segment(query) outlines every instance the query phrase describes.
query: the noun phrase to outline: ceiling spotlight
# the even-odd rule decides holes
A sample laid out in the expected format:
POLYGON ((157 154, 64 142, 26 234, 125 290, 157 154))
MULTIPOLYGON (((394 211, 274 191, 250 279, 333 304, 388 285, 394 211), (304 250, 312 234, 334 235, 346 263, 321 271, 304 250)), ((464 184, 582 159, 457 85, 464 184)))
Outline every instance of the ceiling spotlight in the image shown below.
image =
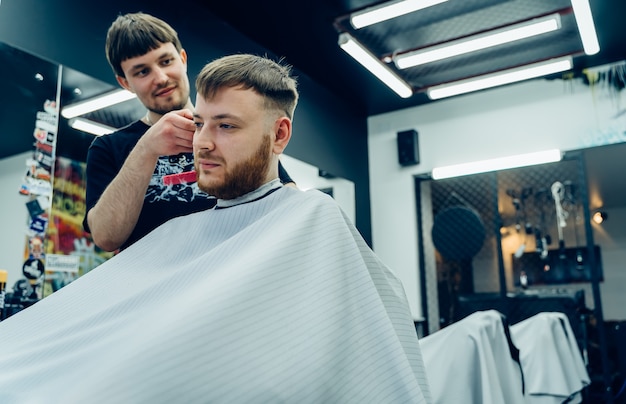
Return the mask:
POLYGON ((348 33, 340 33, 338 43, 341 48, 385 84, 403 98, 408 98, 412 96, 413 92, 412 88, 392 71, 389 67, 385 65, 374 55, 348 33))
POLYGON ((512 83, 556 73, 572 69, 573 63, 571 56, 561 58, 549 60, 524 66, 514 68, 458 81, 434 86, 427 89, 427 94, 431 100, 434 100, 480 90, 512 83))
POLYGON ((572 7, 583 45, 584 50, 587 55, 593 55, 598 53, 600 49, 592 14, 588 0, 572 0, 572 7))
POLYGON ((592 219, 596 224, 600 224, 604 222, 607 218, 608 216, 606 212, 600 211, 596 211, 598 212, 595 212, 592 218, 592 219))
POLYGON ((393 1, 376 6, 367 8, 362 11, 353 13, 350 18, 350 22, 355 29, 359 29, 371 25, 417 11, 446 1, 448 0, 401 0, 397 1, 393 1))
POLYGON ((518 24, 461 39, 430 47, 402 54, 396 56, 394 61, 399 69, 403 69, 449 58, 505 44, 557 30, 561 27, 560 14, 554 14, 546 17, 529 20, 518 24))

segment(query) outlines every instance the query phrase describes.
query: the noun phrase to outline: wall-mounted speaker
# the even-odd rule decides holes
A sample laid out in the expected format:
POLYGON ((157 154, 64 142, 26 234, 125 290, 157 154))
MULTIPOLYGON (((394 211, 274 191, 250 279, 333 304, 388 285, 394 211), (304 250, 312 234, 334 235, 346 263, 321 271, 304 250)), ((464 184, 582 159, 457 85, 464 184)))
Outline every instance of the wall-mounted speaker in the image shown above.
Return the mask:
POLYGON ((398 162, 402 166, 406 166, 419 164, 419 153, 418 134, 416 130, 405 130, 397 133, 398 162))

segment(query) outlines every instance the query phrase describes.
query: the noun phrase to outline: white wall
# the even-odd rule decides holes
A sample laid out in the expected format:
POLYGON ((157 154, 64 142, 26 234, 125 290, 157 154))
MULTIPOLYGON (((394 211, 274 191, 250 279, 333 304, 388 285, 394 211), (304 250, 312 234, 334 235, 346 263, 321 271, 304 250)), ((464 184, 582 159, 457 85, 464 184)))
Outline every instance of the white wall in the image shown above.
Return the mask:
POLYGON ((351 221, 355 224, 356 216, 356 207, 354 183, 344 178, 328 178, 320 177, 318 167, 309 164, 284 154, 280 158, 282 164, 291 177, 296 183, 300 190, 333 188, 333 197, 351 221))
POLYGON ((31 151, 0 160, 0 189, 2 193, 2 205, 0 209, 0 268, 8 271, 7 289, 12 289, 13 284, 19 279, 23 278, 22 271, 27 237, 28 217, 28 212, 26 207, 27 197, 19 193, 19 189, 25 177, 27 169, 26 160, 33 155, 31 151))
MULTIPOLYGON (((421 106, 370 117, 368 121, 368 139, 373 248, 382 260, 394 270, 403 281, 415 319, 422 318, 419 289, 415 191, 412 177, 417 174, 429 173, 433 167, 557 148, 565 151, 606 144, 626 141, 626 114, 619 115, 626 103, 626 94, 615 94, 600 88, 593 90, 576 80, 572 82, 535 80, 529 82, 457 97, 421 106), (397 159, 396 132, 415 128, 419 134, 420 164, 409 167, 400 167, 397 159)), ((616 315, 626 319, 626 296, 621 301, 622 312, 616 315)), ((605 264, 605 275, 607 279, 602 286, 605 290, 610 282, 609 269, 605 264)), ((608 289, 602 299, 611 299, 608 289)))

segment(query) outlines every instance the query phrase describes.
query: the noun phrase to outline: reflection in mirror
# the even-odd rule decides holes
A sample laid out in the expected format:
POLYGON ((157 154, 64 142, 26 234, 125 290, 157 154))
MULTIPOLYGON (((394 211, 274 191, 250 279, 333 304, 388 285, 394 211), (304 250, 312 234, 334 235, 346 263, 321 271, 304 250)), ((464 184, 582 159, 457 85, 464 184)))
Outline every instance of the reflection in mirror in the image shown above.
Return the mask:
MULTIPOLYGON (((51 154, 55 135, 57 131, 56 114, 60 68, 55 64, 3 43, 0 43, 0 73, 5 79, 1 95, 4 108, 0 108, 0 186, 3 190, 2 207, 0 211, 0 220, 2 227, 0 234, 0 268, 8 272, 7 289, 18 279, 23 278, 28 268, 38 267, 35 265, 26 265, 30 259, 28 246, 31 239, 36 245, 30 226, 36 221, 31 219, 48 208, 51 193, 50 170, 43 168, 52 163, 51 154), (42 198, 37 198, 23 195, 27 177, 32 180, 31 184, 39 189, 42 198), (32 164, 38 157, 42 164, 32 164), (39 148, 36 154, 36 144, 39 148)), ((39 242, 37 249, 42 246, 39 242)))
MULTIPOLYGON (((103 82, 63 65, 63 73, 61 93, 61 108, 98 97, 118 89, 119 87, 103 82)), ((145 113, 145 107, 134 97, 133 99, 105 108, 82 115, 79 117, 113 128, 120 128, 142 117, 145 113)), ((60 135, 57 144, 57 155, 79 161, 86 161, 87 148, 95 135, 71 128, 69 120, 61 116, 59 124, 59 131, 60 135)))
POLYGON ((58 66, 45 60, 4 43, 0 42, 0 75, 3 79, 3 89, 0 93, 0 137, 1 141, 0 154, 1 159, 32 150, 33 146, 33 132, 37 111, 41 110, 43 100, 55 97, 58 78, 58 66))

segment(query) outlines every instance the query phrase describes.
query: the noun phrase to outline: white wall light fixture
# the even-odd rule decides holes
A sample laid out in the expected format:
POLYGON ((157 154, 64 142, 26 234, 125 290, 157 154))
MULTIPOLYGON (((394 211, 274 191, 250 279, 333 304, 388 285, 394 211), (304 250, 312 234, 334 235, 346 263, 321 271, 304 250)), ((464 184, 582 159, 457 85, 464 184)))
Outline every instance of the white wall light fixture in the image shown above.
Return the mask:
POLYGON ((587 55, 593 55, 599 52, 600 48, 591 11, 590 5, 588 0, 572 0, 572 6, 575 18, 583 45, 584 50, 587 55))
POLYGON ((560 150, 555 149, 538 152, 517 155, 455 165, 438 167, 432 170, 431 176, 435 180, 500 170, 549 163, 561 161, 562 156, 560 150))
POLYGON ((553 59, 520 67, 458 81, 430 87, 427 91, 429 98, 433 100, 457 95, 512 83, 569 70, 573 67, 571 56, 561 58, 553 59))
POLYGON ((394 18, 447 1, 448 0, 400 0, 385 3, 381 5, 370 7, 358 12, 351 14, 350 20, 351 24, 355 29, 359 29, 371 25, 394 18))
POLYGON ((350 35, 347 33, 340 33, 338 42, 339 46, 347 53, 394 91, 402 98, 407 98, 413 96, 413 90, 408 84, 401 79, 391 70, 350 35))
POLYGON ((553 14, 548 16, 527 21, 504 28, 495 30, 442 44, 394 56, 394 62, 399 69, 404 69, 432 62, 481 50, 550 32, 560 29, 561 25, 560 14, 553 14))
POLYGON ((74 129, 100 136, 114 132, 114 131, 118 129, 87 119, 78 117, 69 120, 69 125, 74 129))
POLYGON ((68 119, 89 113, 90 112, 105 108, 116 104, 130 100, 137 96, 133 93, 124 89, 119 89, 94 98, 89 99, 84 101, 69 105, 63 108, 61 112, 62 116, 68 119))

